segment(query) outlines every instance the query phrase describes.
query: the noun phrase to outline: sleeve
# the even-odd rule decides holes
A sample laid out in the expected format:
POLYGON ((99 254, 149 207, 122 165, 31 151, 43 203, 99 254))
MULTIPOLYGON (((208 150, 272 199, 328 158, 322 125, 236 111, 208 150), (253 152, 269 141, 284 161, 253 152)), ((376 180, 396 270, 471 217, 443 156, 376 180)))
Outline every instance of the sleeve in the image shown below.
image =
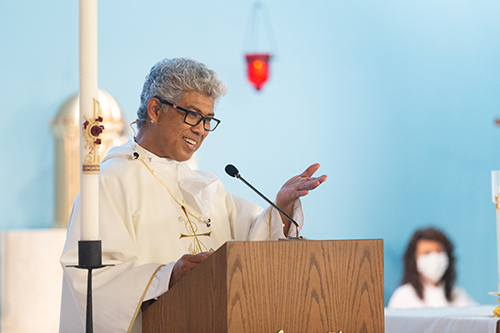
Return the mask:
POLYGON ((144 301, 155 299, 167 292, 170 281, 170 278, 172 273, 173 267, 176 264, 173 262, 162 267, 155 275, 150 286, 147 291, 144 301))
MULTIPOLYGON (((243 198, 227 193, 226 196, 226 203, 228 210, 229 217, 233 230, 233 238, 236 240, 276 240, 282 238, 286 238, 283 232, 284 225, 281 219, 279 212, 271 206, 264 210, 259 206, 243 198)), ((292 218, 299 224, 299 231, 304 226, 304 216, 300 199, 295 202, 292 218)), ((287 236, 296 236, 296 229, 292 222, 287 236)))
POLYGON ((453 306, 462 307, 472 306, 476 306, 479 304, 473 299, 472 299, 464 289, 459 287, 455 287, 453 291, 453 300, 452 304, 453 306))
POLYGON ((422 307, 421 302, 418 297, 412 286, 408 284, 399 287, 395 290, 390 299, 387 307, 390 309, 405 309, 422 307))
POLYGON ((393 293, 389 300, 387 307, 387 308, 392 309, 394 309, 401 308, 403 302, 403 298, 401 294, 401 287, 398 287, 393 293))
MULTIPOLYGON (((136 245, 134 241, 134 231, 132 217, 123 183, 114 178, 101 174, 99 189, 99 220, 99 231, 102 242, 102 264, 112 266, 93 270, 93 290, 94 328, 95 332, 129 332, 139 312, 142 303, 157 271, 163 266, 159 263, 147 263, 141 261, 136 251, 136 245)), ((63 293, 61 309, 61 333, 70 332, 83 332, 86 310, 87 280, 87 270, 67 266, 77 264, 78 258, 78 242, 80 231, 80 201, 78 196, 75 202, 69 223, 66 243, 61 259, 64 275, 63 293), (69 322, 69 318, 77 318, 81 320, 69 322), (78 316, 70 312, 76 311, 78 316)))

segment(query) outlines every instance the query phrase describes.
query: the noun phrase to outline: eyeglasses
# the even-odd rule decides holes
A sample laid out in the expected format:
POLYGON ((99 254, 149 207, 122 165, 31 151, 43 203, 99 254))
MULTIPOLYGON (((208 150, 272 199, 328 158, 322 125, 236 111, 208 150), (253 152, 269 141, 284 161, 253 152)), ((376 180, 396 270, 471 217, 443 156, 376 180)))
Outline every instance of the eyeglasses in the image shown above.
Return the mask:
POLYGON ((157 96, 155 96, 160 102, 160 103, 168 105, 185 113, 184 122, 185 123, 193 127, 198 125, 203 120, 203 126, 206 131, 214 131, 221 121, 212 117, 205 117, 198 113, 194 111, 188 110, 174 104, 157 96))

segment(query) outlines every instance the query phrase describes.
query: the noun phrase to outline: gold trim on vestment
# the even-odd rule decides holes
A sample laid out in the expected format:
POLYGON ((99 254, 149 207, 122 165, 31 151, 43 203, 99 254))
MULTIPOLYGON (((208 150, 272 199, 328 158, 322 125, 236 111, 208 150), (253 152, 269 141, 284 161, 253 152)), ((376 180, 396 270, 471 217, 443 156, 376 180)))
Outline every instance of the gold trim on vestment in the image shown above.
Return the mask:
POLYGON ((141 297, 134 314, 128 329, 126 333, 130 333, 134 323, 140 310, 142 304, 149 288, 155 276, 160 269, 166 265, 161 264, 156 270, 155 270, 150 279, 141 297))
POLYGON ((184 205, 180 205, 185 215, 186 219, 184 219, 181 215, 178 219, 179 222, 184 224, 189 235, 183 234, 181 232, 179 239, 186 237, 193 237, 193 243, 189 244, 188 249, 188 253, 193 255, 208 251, 208 248, 204 245, 202 241, 199 240, 198 236, 206 236, 211 237, 211 231, 209 232, 197 234, 198 226, 191 221, 184 205))

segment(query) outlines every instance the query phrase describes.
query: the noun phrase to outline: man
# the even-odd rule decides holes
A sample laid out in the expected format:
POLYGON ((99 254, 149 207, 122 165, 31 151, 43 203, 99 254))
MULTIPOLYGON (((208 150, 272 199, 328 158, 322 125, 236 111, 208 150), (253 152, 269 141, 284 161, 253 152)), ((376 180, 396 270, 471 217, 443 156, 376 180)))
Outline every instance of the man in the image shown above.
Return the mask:
MULTIPOLYGON (((164 59, 152 67, 143 87, 137 123, 139 130, 135 140, 111 149, 101 165, 99 203, 100 235, 103 251, 103 263, 115 266, 95 270, 93 276, 94 332, 142 332, 141 307, 143 302, 160 296, 228 240, 272 240, 295 235, 295 228, 290 228, 290 221, 271 208, 265 210, 250 202, 226 192, 220 180, 211 173, 191 170, 186 163, 208 135, 220 122, 215 118, 214 105, 226 92, 226 87, 214 71, 192 59, 164 59)), ((84 332, 86 295, 86 271, 68 267, 78 261, 77 245, 80 227, 80 205, 77 197, 70 219, 66 244, 61 258, 64 274, 60 332, 84 332)), ((302 225, 303 216, 299 198, 325 181, 327 176, 311 177, 320 165, 314 164, 301 174, 286 182, 276 196, 276 205, 302 225)))

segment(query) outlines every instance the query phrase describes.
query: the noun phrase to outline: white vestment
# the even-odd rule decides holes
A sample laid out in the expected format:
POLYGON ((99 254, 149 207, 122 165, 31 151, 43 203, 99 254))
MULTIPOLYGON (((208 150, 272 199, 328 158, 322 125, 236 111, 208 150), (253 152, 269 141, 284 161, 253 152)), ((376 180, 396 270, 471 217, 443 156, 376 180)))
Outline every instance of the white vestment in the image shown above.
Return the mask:
POLYGON ((388 304, 388 308, 398 309, 421 308, 431 308, 476 306, 477 304, 462 288, 454 287, 452 291, 452 301, 450 302, 446 299, 445 294, 444 284, 442 283, 437 286, 426 284, 423 287, 423 299, 419 298, 413 286, 409 282, 397 288, 391 297, 388 304))
MULTIPOLYGON (((99 185, 99 232, 102 243, 102 263, 115 266, 93 270, 93 311, 94 333, 123 332, 142 332, 140 304, 145 300, 159 296, 167 290, 172 267, 183 254, 215 250, 229 240, 273 240, 284 237, 282 221, 277 210, 269 208, 264 210, 259 206, 225 191, 221 181, 210 172, 195 172, 184 163, 157 157, 131 141, 121 146, 112 148, 102 163, 99 185), (176 200, 174 196, 187 207, 187 215, 176 200), (210 220, 210 227, 195 216, 210 220), (132 158, 134 152, 138 152, 140 159, 132 158), (174 194, 169 193, 165 186, 174 194)), ((77 333, 85 331, 87 271, 65 266, 78 264, 78 241, 80 237, 80 201, 78 195, 69 222, 67 238, 61 260, 64 271, 60 333, 77 333)), ((296 201, 293 217, 302 227, 304 221, 300 201, 296 201)), ((295 228, 291 226, 289 235, 295 235, 295 228)))

